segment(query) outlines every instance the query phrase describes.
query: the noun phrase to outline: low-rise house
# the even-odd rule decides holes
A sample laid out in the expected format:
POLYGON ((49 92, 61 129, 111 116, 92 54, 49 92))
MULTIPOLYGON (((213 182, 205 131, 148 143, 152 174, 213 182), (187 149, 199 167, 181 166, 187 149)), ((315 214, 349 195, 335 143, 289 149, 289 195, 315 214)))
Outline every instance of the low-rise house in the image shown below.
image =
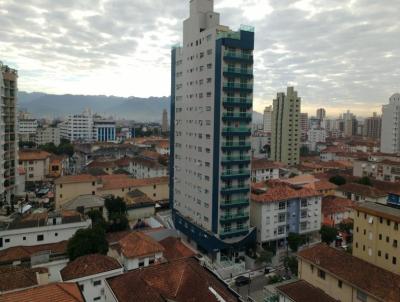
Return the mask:
POLYGON ((8 225, 4 229, 0 231, 0 250, 18 246, 30 246, 55 243, 70 239, 75 234, 77 230, 87 228, 91 226, 91 220, 86 218, 74 211, 61 211, 63 212, 51 213, 32 214, 22 218, 18 218, 8 225))
POLYGON ((62 209, 64 210, 71 211, 77 211, 83 214, 86 214, 91 211, 96 210, 100 212, 107 221, 107 217, 108 219, 107 211, 105 207, 105 200, 103 197, 96 195, 81 195, 69 201, 62 205, 62 209))
POLYGON ((155 148, 157 152, 158 153, 162 155, 167 155, 168 157, 170 153, 170 149, 169 140, 161 140, 156 144, 155 148))
POLYGON ((262 158, 260 159, 253 159, 251 163, 251 176, 252 182, 260 182, 273 179, 277 179, 281 178, 281 174, 284 174, 280 171, 286 167, 283 163, 275 162, 262 158))
POLYGON ((332 196, 324 196, 322 200, 322 224, 334 227, 341 223, 345 220, 353 218, 353 207, 357 204, 353 201, 348 199, 335 196, 331 195, 332 196))
POLYGON ((86 302, 77 284, 73 283, 51 283, 51 284, 40 286, 19 291, 12 292, 4 294, 0 297, 1 302, 57 302, 86 302))
POLYGON ((44 285, 49 283, 48 274, 48 270, 44 268, 37 268, 33 269, 29 268, 8 266, 10 267, 0 267, 0 301, 2 301, 2 294, 13 291, 20 290, 33 287, 35 286, 44 285))
POLYGON ((298 254, 298 274, 299 278, 322 290, 328 295, 335 299, 345 302, 361 301, 364 302, 379 302, 400 301, 400 275, 395 274, 362 260, 347 253, 321 243, 306 249, 301 250, 298 254))
POLYGON ((125 197, 126 204, 127 208, 127 215, 129 221, 136 221, 154 216, 155 214, 155 202, 145 194, 141 191, 136 189, 127 193, 125 197))
POLYGON ((387 203, 387 198, 388 194, 380 190, 373 187, 356 183, 348 183, 343 185, 336 188, 335 196, 346 198, 358 202, 375 202, 385 204, 387 203))
POLYGON ((400 209, 385 205, 374 203, 363 203, 355 206, 354 211, 353 244, 353 255, 368 262, 400 275, 400 255, 399 253, 400 239, 399 225, 400 221, 400 209))
POLYGON ((154 159, 142 156, 137 156, 139 157, 135 157, 131 160, 132 164, 132 174, 134 178, 141 179, 151 178, 158 177, 163 177, 168 176, 168 166, 161 163, 158 157, 155 161, 154 159))
POLYGON ((88 301, 96 301, 105 302, 105 280, 123 273, 123 269, 117 260, 108 256, 93 254, 80 257, 71 262, 64 268, 60 271, 63 282, 70 282, 77 283, 87 302, 88 301))
POLYGON ((47 152, 39 150, 19 150, 19 166, 23 167, 26 172, 25 177, 25 181, 28 182, 44 181, 49 174, 50 160, 51 154, 47 152))
POLYGON ((68 157, 64 156, 57 156, 53 155, 50 157, 49 172, 49 176, 53 178, 57 178, 64 175, 65 171, 67 170, 68 164, 68 157))
POLYGON ((370 177, 379 180, 383 181, 396 182, 400 182, 400 160, 396 161, 390 159, 378 158, 371 156, 369 158, 361 159, 354 161, 353 175, 357 177, 370 177))
POLYGON ((257 240, 259 244, 269 243, 268 244, 283 248, 289 233, 306 234, 311 236, 320 230, 321 222, 321 194, 312 189, 306 188, 296 188, 285 183, 274 182, 264 188, 258 188, 251 196, 251 209, 250 214, 251 220, 251 224, 257 228, 257 240))
POLYGON ((278 302, 309 302, 313 301, 318 302, 340 302, 340 300, 334 299, 325 293, 325 292, 303 280, 299 280, 294 282, 276 287, 278 294, 278 302))
POLYGON ((119 276, 107 279, 106 296, 106 301, 113 302, 132 302, 136 301, 145 302, 167 301, 184 302, 190 301, 225 302, 237 302, 241 301, 240 296, 234 292, 223 282, 206 269, 200 265, 196 259, 192 258, 183 258, 177 260, 129 272, 119 276))
POLYGON ((110 246, 109 252, 109 256, 113 257, 119 261, 127 271, 148 266, 158 262, 162 261, 163 255, 164 247, 156 241, 147 235, 141 232, 130 232, 116 243, 110 246))
POLYGON ((304 187, 316 190, 317 192, 324 196, 334 195, 337 187, 338 186, 332 183, 327 180, 323 179, 318 179, 316 181, 305 185, 304 187))
POLYGON ((158 242, 164 247, 163 257, 168 261, 171 261, 183 258, 188 258, 194 256, 195 256, 195 252, 188 247, 184 244, 182 242, 180 238, 172 237, 171 236, 166 238, 158 242))

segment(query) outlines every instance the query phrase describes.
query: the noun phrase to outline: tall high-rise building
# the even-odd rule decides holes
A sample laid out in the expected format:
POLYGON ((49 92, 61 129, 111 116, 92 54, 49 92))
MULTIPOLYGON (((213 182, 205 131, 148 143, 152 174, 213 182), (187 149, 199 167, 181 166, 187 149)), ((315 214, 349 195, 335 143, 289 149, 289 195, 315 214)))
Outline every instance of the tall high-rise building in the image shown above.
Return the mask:
POLYGON ((272 106, 267 106, 264 111, 263 118, 263 130, 267 132, 271 132, 272 130, 272 118, 273 110, 272 106))
POLYGON ((383 106, 382 111, 383 113, 382 118, 381 141, 381 152, 386 153, 400 153, 400 128, 399 124, 400 116, 400 94, 396 93, 389 98, 389 104, 383 106))
POLYGON ((299 164, 300 154, 300 120, 301 100, 293 87, 287 87, 287 94, 283 93, 278 93, 276 98, 273 102, 273 114, 272 137, 272 143, 271 154, 272 160, 282 162, 290 166, 299 164))
POLYGON ((170 161, 170 200, 175 228, 196 244, 198 248, 210 254, 213 259, 218 259, 223 254, 228 256, 234 251, 242 250, 247 243, 255 240, 255 230, 250 228, 249 217, 251 127, 252 113, 254 28, 242 26, 239 31, 232 31, 228 27, 220 25, 219 14, 214 12, 214 0, 190 0, 190 17, 183 22, 183 46, 172 48, 171 92, 170 161))
POLYGON ((1 202, 9 204, 14 198, 17 183, 16 182, 18 145, 17 142, 17 112, 16 108, 17 102, 17 81, 18 75, 17 71, 8 67, 0 62, 0 143, 0 175, 2 176, 0 179, 0 198, 1 202))
POLYGON ((343 128, 344 135, 345 137, 349 137, 357 135, 358 123, 358 122, 355 115, 348 110, 347 112, 342 115, 343 120, 344 124, 344 130, 343 128))
POLYGON ((308 113, 300 113, 300 121, 301 141, 305 142, 306 140, 307 142, 307 135, 309 128, 309 124, 308 113))
POLYGON ((321 108, 317 109, 316 113, 316 117, 320 120, 321 120, 325 119, 326 115, 326 110, 324 108, 321 108))
POLYGON ((168 131, 168 113, 166 109, 164 109, 162 115, 162 122, 161 129, 163 133, 169 132, 168 131))
POLYGON ((382 117, 378 116, 376 112, 374 112, 372 117, 369 117, 365 119, 364 124, 364 129, 363 127, 364 132, 364 136, 367 137, 375 139, 379 139, 381 136, 382 121, 382 117))

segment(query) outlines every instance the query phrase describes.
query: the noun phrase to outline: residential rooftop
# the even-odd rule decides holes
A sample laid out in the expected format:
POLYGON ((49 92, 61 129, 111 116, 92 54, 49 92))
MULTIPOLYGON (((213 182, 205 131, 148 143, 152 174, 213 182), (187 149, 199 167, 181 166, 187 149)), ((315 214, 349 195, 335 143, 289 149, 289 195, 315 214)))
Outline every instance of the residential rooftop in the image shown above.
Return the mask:
MULTIPOLYGON (((7 266, 5 267, 0 267, 0 292, 6 292, 35 286, 39 285, 37 274, 44 274, 48 273, 48 268, 34 268, 34 269, 22 267, 14 266, 7 266)), ((2 298, 0 295, 0 302, 2 298)))
POLYGON ((51 154, 45 151, 37 150, 20 150, 19 153, 19 160, 22 161, 23 161, 44 160, 48 158, 50 158, 51 154))
POLYGON ((328 215, 345 212, 346 211, 353 208, 356 204, 355 202, 349 199, 339 197, 335 196, 324 196, 322 200, 322 205, 321 209, 323 215, 328 215))
POLYGON ((261 158, 263 159, 253 159, 251 164, 251 168, 252 170, 269 169, 274 169, 285 168, 286 166, 285 164, 278 162, 271 161, 267 159, 261 158))
POLYGON ((195 255, 194 251, 192 250, 183 243, 180 239, 181 238, 171 237, 167 237, 159 242, 164 248, 165 249, 163 253, 164 258, 170 261, 176 260, 182 258, 186 258, 191 257, 195 255))
POLYGON ((277 293, 282 293, 294 302, 336 302, 341 302, 338 300, 336 300, 325 293, 325 292, 303 280, 299 280, 294 282, 276 287, 277 293))
POLYGON ((388 205, 381 204, 369 202, 364 202, 366 203, 360 203, 358 204, 353 208, 357 211, 364 213, 366 213, 373 216, 380 217, 400 223, 400 209, 398 208, 392 207, 388 205))
POLYGON ((384 197, 388 194, 378 189, 371 186, 364 185, 356 183, 347 183, 339 187, 335 190, 339 191, 347 193, 347 192, 359 194, 359 195, 364 196, 375 198, 384 197))
POLYGON ((362 260, 347 253, 331 247, 323 243, 301 250, 297 255, 300 260, 308 262, 332 275, 336 278, 345 282, 375 297, 380 301, 400 301, 400 275, 395 274, 362 260))
POLYGON ((155 254, 161 252, 165 250, 163 246, 159 243, 147 235, 141 232, 131 232, 118 241, 117 249, 127 258, 135 258, 155 254))

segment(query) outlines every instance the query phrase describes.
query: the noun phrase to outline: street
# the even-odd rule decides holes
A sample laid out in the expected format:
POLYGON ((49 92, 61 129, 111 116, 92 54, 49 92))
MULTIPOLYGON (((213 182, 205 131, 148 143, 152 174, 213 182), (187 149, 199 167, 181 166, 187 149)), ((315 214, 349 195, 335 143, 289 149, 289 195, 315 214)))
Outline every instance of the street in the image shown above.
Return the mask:
POLYGON ((245 298, 249 295, 254 301, 259 302, 263 302, 264 298, 263 288, 268 284, 268 279, 263 275, 253 278, 250 284, 239 287, 235 285, 232 286, 233 289, 238 292, 241 296, 245 298))

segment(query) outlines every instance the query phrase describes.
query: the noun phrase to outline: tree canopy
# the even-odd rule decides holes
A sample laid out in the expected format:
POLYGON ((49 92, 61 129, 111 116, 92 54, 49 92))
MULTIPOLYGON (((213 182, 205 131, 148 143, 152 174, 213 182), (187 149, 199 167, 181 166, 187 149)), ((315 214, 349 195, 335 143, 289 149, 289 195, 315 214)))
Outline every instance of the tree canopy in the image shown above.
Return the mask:
POLYGON ((78 230, 72 238, 68 242, 67 249, 67 253, 71 261, 77 258, 85 255, 94 254, 107 254, 108 250, 108 243, 105 236, 105 232, 102 228, 94 227, 95 228, 82 229, 78 230))
POLYGON ((306 241, 304 236, 294 233, 289 233, 288 237, 287 239, 289 248, 294 252, 297 252, 300 246, 304 244, 306 241))
POLYGON ((270 251, 266 250, 262 250, 259 256, 256 260, 256 263, 260 264, 265 263, 271 263, 273 255, 274 254, 270 251))
POLYGON ((109 225, 108 226, 108 231, 113 232, 125 230, 129 227, 129 222, 127 218, 127 209, 126 204, 121 197, 111 196, 105 199, 105 206, 108 212, 109 225))
POLYGON ((321 240, 329 245, 336 240, 337 234, 338 236, 338 231, 336 228, 324 225, 320 228, 321 240))
POLYGON ((346 179, 343 177, 339 175, 336 175, 332 177, 329 180, 330 182, 339 186, 346 184, 346 179))
POLYGON ((368 177, 364 177, 360 178, 357 182, 359 184, 360 184, 368 186, 373 186, 373 184, 370 178, 368 177))

